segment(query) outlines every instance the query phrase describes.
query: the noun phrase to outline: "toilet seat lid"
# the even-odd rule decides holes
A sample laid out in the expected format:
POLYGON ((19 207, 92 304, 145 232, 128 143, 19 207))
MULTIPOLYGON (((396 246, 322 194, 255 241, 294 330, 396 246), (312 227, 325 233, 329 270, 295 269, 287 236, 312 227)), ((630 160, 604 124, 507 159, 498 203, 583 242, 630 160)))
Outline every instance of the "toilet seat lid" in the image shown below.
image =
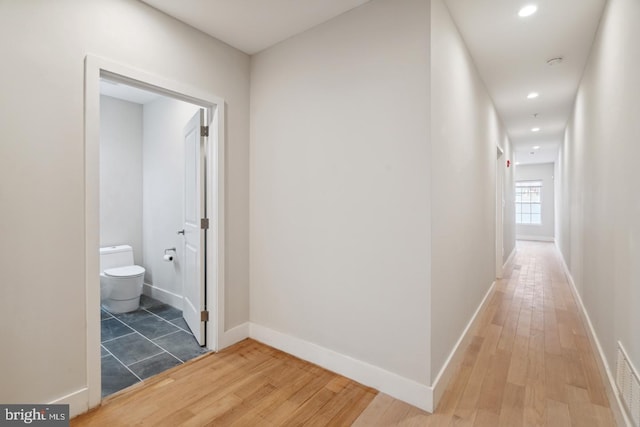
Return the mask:
POLYGON ((104 274, 111 277, 127 277, 136 276, 144 274, 145 270, 142 266, 132 265, 131 266, 127 266, 108 269, 104 270, 104 274))

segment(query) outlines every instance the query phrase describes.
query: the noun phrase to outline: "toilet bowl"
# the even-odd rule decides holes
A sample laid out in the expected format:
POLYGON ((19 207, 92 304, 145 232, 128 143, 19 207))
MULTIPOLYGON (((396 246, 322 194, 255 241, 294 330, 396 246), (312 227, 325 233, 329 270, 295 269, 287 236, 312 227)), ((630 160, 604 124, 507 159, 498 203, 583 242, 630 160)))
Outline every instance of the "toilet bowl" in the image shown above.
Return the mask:
POLYGON ((134 265, 132 247, 128 245, 121 245, 102 248, 100 248, 100 260, 101 270, 100 279, 101 303, 106 309, 112 313, 122 313, 134 311, 139 307, 140 296, 142 292, 145 269, 140 266, 134 265))

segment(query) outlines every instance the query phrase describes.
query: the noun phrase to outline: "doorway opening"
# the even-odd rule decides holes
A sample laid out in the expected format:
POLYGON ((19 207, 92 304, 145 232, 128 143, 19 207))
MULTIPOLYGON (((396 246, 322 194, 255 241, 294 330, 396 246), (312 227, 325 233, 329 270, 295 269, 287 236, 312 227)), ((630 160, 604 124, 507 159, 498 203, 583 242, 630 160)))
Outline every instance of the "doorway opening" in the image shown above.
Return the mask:
POLYGON ((100 83, 100 247, 101 325, 101 356, 102 398, 200 355, 206 352, 206 323, 200 313, 206 312, 206 262, 205 230, 201 226, 201 218, 206 218, 205 136, 200 134, 205 122, 206 111, 197 105, 102 77, 100 83), (122 277, 122 268, 131 270, 130 276, 122 277))
POLYGON ((224 200, 224 100, 189 86, 89 55, 85 62, 85 204, 87 312, 87 385, 90 407, 97 406, 104 396, 199 355, 209 350, 216 351, 223 330, 224 200), (135 305, 122 304, 120 289, 132 289, 132 285, 141 291, 132 297, 135 305), (114 257, 115 252, 125 254, 114 257))

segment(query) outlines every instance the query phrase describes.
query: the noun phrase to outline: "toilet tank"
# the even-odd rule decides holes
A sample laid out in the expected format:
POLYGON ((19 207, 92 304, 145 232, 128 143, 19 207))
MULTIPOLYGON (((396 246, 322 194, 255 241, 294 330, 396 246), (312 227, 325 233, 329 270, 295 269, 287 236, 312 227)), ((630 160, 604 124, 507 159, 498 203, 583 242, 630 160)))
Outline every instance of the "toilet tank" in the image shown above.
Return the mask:
POLYGON ((133 250, 131 246, 127 245, 120 245, 114 246, 100 248, 100 273, 107 269, 126 266, 134 265, 133 250))

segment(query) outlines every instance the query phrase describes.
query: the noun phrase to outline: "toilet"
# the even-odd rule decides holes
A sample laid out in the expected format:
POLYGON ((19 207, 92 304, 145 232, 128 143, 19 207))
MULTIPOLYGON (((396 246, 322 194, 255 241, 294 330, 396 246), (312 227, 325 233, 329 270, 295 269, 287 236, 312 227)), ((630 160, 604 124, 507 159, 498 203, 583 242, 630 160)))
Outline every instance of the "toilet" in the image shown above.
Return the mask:
POLYGON ((122 313, 134 311, 139 307, 140 296, 142 292, 145 269, 140 266, 134 265, 133 250, 131 246, 127 245, 120 245, 100 248, 100 279, 101 303, 105 309, 112 313, 122 313))

